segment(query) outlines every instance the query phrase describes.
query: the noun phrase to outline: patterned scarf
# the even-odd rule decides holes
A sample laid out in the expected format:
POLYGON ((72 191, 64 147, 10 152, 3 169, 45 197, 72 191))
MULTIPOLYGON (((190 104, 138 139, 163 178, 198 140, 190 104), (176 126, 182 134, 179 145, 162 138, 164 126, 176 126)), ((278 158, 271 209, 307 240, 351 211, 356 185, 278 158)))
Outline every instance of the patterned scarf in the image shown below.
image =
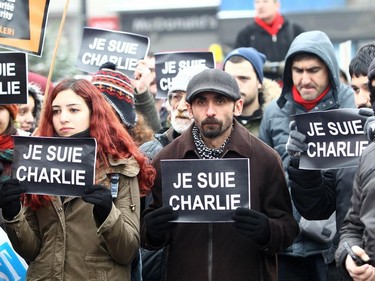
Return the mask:
MULTIPOLYGON (((202 139, 200 132, 197 126, 194 126, 192 130, 194 142, 198 152, 199 156, 203 159, 217 159, 221 158, 222 155, 225 147, 230 138, 230 136, 226 139, 224 143, 217 149, 213 148, 209 148, 207 147, 202 139)), ((232 126, 232 131, 233 129, 233 124, 232 126)))
POLYGON ((284 23, 284 19, 282 15, 278 13, 273 21, 269 24, 268 24, 259 18, 257 17, 255 17, 255 23, 259 25, 261 27, 268 33, 272 36, 277 35, 279 31, 284 23))

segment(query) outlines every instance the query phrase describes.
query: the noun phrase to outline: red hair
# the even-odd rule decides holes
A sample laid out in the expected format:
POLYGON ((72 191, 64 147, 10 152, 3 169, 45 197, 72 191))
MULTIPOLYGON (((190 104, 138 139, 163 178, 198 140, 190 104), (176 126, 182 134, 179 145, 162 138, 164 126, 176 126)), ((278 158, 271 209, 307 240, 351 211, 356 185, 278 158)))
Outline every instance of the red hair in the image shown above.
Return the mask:
MULTIPOLYGON (((140 171, 138 175, 139 188, 141 196, 147 195, 152 187, 156 172, 154 168, 149 163, 147 159, 139 150, 134 141, 117 117, 111 106, 105 99, 97 88, 90 82, 84 79, 67 79, 60 82, 46 98, 44 105, 44 110, 39 123, 37 135, 49 137, 56 135, 52 121, 53 117, 52 102, 60 92, 67 90, 73 90, 76 94, 84 99, 90 110, 90 137, 96 138, 97 144, 97 167, 109 167, 108 156, 112 156, 113 159, 129 158, 133 155, 140 167, 140 171)), ((30 206, 38 207, 42 206, 44 200, 50 201, 47 196, 32 195, 30 206)))

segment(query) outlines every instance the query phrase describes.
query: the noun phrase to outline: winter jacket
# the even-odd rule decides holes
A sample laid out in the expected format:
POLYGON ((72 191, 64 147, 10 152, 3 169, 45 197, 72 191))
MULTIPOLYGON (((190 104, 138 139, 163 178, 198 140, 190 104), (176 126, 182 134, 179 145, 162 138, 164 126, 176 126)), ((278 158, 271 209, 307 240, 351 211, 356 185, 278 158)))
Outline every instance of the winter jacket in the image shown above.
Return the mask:
MULTIPOLYGON (((238 233, 231 223, 182 223, 177 225, 167 237, 162 245, 154 245, 148 239, 146 225, 142 222, 141 233, 143 246, 150 249, 156 249, 167 245, 166 281, 175 280, 183 281, 198 280, 273 280, 277 280, 276 253, 290 245, 298 232, 298 227, 291 213, 291 203, 283 172, 280 158, 276 152, 252 135, 245 128, 235 121, 233 130, 224 153, 224 158, 250 158, 250 186, 249 186, 252 209, 266 214, 270 220, 271 234, 270 239, 266 245, 257 245, 253 240, 238 233)), ((153 201, 149 208, 142 214, 142 218, 148 213, 162 206, 162 195, 160 159, 199 159, 192 135, 193 123, 182 135, 167 146, 156 156, 152 162, 157 171, 157 176, 153 190, 153 201)))
POLYGON ((279 31, 276 36, 272 36, 259 25, 254 22, 248 25, 239 32, 236 39, 235 48, 244 47, 252 47, 266 55, 268 61, 279 62, 284 60, 290 46, 295 37, 305 30, 297 24, 290 21, 284 17, 284 23, 279 31))
POLYGON ((111 169, 99 170, 96 177, 97 183, 109 187, 111 172, 120 174, 118 196, 113 201, 112 208, 108 216, 101 226, 93 218, 93 204, 86 203, 81 198, 73 197, 68 197, 62 202, 60 197, 54 197, 50 204, 35 211, 23 206, 19 214, 11 221, 6 221, 6 230, 14 248, 26 261, 30 262, 27 274, 27 280, 62 280, 66 281, 85 280, 117 280, 121 281, 130 280, 130 273, 131 263, 139 248, 139 215, 140 209, 139 192, 137 176, 140 170, 139 166, 135 159, 131 158, 114 161, 110 159, 111 169))
MULTIPOLYGON (((328 68, 331 85, 331 89, 326 95, 310 112, 342 108, 353 108, 355 107, 353 90, 347 86, 340 83, 339 76, 339 69, 338 65, 332 44, 327 36, 323 32, 317 31, 304 33, 297 37, 292 44, 287 54, 286 58, 284 74, 284 84, 281 95, 278 100, 273 101, 266 109, 261 124, 259 138, 276 150, 282 158, 285 172, 289 164, 290 158, 285 148, 289 135, 289 124, 295 114, 307 113, 306 109, 300 105, 294 102, 292 95, 292 88, 293 84, 291 72, 292 58, 296 53, 305 52, 314 54, 321 58, 328 68)), ((288 248, 284 253, 291 255, 304 257, 319 253, 330 248, 331 244, 320 244, 300 234, 294 242, 293 246, 288 248)), ((293 209, 294 215, 298 222, 300 219, 300 215, 297 210, 293 209)))
POLYGON ((351 205, 345 218, 341 230, 340 244, 336 252, 336 259, 337 265, 342 272, 348 274, 345 267, 345 261, 347 253, 343 246, 343 242, 347 242, 352 246, 356 245, 364 249, 373 262, 375 259, 375 236, 374 232, 375 226, 375 210, 374 206, 375 194, 375 171, 374 167, 375 147, 375 143, 371 142, 363 152, 360 158, 358 168, 355 177, 353 189, 353 194, 351 200, 351 205))
POLYGON ((247 128, 249 132, 253 133, 255 136, 259 136, 259 129, 264 110, 269 103, 273 100, 280 96, 281 89, 277 82, 266 78, 264 78, 262 87, 259 93, 259 98, 260 108, 254 112, 252 116, 244 116, 242 115, 234 117, 238 122, 247 128))
MULTIPOLYGON (((272 36, 259 25, 253 21, 252 23, 248 25, 239 32, 236 39, 235 48, 244 47, 252 47, 265 54, 267 58, 267 61, 280 63, 284 60, 290 46, 295 37, 305 31, 302 27, 297 24, 290 21, 284 17, 284 23, 281 28, 275 36, 272 36)), ((277 68, 274 73, 265 71, 265 76, 272 79, 276 79, 280 78, 277 68)))

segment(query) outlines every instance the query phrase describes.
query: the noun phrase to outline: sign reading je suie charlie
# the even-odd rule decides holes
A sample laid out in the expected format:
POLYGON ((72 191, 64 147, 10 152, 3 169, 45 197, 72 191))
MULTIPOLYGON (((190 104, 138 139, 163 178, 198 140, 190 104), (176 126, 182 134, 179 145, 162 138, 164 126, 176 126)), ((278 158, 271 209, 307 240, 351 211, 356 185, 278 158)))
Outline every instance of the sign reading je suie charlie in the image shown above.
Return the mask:
POLYGON ((187 67, 194 66, 205 66, 209 68, 215 68, 215 62, 214 57, 212 52, 165 52, 161 53, 155 53, 155 70, 157 87, 157 91, 156 98, 166 99, 168 92, 172 85, 174 79, 178 73, 178 72, 187 67))
POLYGON ((14 151, 12 169, 12 178, 16 178, 20 181, 20 185, 26 187, 26 193, 35 194, 55 195, 66 196, 75 196, 79 197, 83 195, 83 190, 86 185, 93 185, 95 178, 96 148, 96 140, 93 138, 71 138, 49 137, 36 137, 14 136, 14 151))
POLYGON ((0 104, 25 104, 28 102, 27 77, 27 61, 25 53, 15 52, 0 52, 0 104))
POLYGON ((339 168, 352 167, 358 165, 358 160, 363 151, 368 146, 368 141, 364 133, 364 127, 367 117, 359 114, 357 109, 352 108, 350 109, 339 109, 317 112, 295 115, 296 124, 299 131, 306 135, 306 142, 308 145, 308 149, 306 153, 301 154, 300 165, 300 169, 320 169, 339 168))
POLYGON ((148 52, 149 46, 149 38, 145 36, 126 32, 114 31, 109 30, 84 27, 82 42, 75 66, 80 69, 89 73, 94 73, 98 72, 101 65, 107 62, 111 62, 115 64, 117 70, 132 78, 138 61, 144 59, 148 52))
POLYGON ((167 160, 161 160, 162 191, 163 203, 164 206, 172 206, 173 210, 178 211, 178 218, 176 222, 188 223, 215 222, 232 222, 232 216, 235 210, 239 207, 243 207, 250 208, 250 172, 249 159, 231 159, 197 159, 183 160, 179 159, 167 160))

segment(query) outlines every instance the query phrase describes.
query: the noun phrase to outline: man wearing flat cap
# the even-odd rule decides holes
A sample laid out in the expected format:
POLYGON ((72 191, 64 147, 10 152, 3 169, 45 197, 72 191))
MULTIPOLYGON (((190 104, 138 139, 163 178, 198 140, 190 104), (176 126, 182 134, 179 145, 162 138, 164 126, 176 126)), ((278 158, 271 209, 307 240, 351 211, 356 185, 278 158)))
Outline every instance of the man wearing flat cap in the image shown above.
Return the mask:
POLYGON ((154 250, 167 246, 167 254, 165 280, 189 281, 194 280, 277 280, 277 271, 276 254, 290 245, 298 233, 298 226, 293 217, 290 199, 280 158, 276 152, 253 136, 233 118, 241 114, 243 103, 236 80, 230 74, 218 69, 207 69, 194 76, 188 84, 186 98, 188 110, 194 121, 181 135, 167 146, 153 159, 152 163, 157 172, 153 190, 153 203, 142 213, 141 242, 143 247, 154 250), (240 187, 249 190, 251 208, 237 208, 232 215, 233 223, 172 223, 180 215, 170 207, 162 204, 162 188, 171 188, 162 185, 160 161, 167 159, 220 159, 222 158, 242 158, 249 159, 250 165, 249 174, 250 182, 248 186, 240 187))

